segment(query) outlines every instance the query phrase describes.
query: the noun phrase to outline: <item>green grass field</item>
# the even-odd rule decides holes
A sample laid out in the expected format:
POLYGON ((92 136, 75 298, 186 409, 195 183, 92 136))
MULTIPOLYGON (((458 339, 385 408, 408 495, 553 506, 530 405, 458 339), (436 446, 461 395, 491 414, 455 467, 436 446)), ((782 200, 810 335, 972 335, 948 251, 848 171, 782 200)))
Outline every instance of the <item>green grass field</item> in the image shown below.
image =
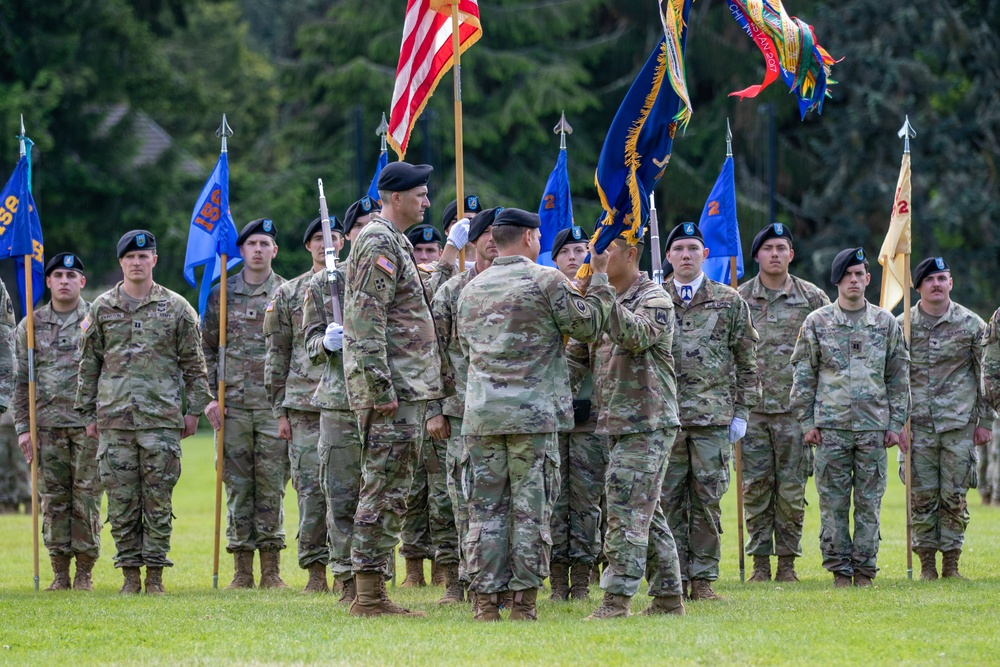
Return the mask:
MULTIPOLYGON (((298 593, 307 578, 295 563, 296 504, 291 488, 286 498, 286 528, 290 545, 282 564, 289 591, 231 592, 211 589, 214 482, 212 440, 207 434, 184 441, 183 475, 174 495, 173 568, 164 575, 169 595, 155 598, 117 596, 122 577, 112 568, 113 542, 105 526, 102 556, 95 569, 95 593, 33 593, 30 516, 0 516, 0 664, 25 665, 156 664, 329 664, 426 665, 481 664, 611 665, 624 664, 913 664, 976 665, 1000 663, 1000 508, 981 507, 976 492, 971 493, 972 521, 961 566, 969 581, 908 582, 906 574, 903 487, 893 474, 883 506, 881 570, 874 589, 833 590, 832 577, 822 569, 818 546, 818 512, 815 491, 810 481, 803 558, 799 561, 800 585, 740 585, 738 573, 734 492, 725 497, 722 578, 715 588, 729 599, 721 603, 688 603, 686 618, 633 618, 599 623, 581 622, 600 600, 600 591, 592 586, 590 602, 550 603, 542 593, 537 624, 474 624, 468 606, 438 608, 439 588, 389 591, 400 603, 429 612, 428 619, 354 619, 330 596, 303 596, 298 593)), ((232 560, 225 558, 220 577, 224 586, 232 577, 232 560)), ((42 588, 52 580, 43 548, 42 588)), ((633 601, 634 612, 644 607, 648 600, 642 592, 633 601)))

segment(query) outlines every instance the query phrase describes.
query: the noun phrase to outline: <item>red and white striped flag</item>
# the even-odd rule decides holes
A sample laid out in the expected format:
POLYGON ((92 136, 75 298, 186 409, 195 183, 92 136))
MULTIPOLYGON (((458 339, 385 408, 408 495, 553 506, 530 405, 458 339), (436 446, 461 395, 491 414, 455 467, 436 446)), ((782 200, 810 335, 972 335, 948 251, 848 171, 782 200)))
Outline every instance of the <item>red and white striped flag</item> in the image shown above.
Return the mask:
MULTIPOLYGON (((452 66, 454 59, 452 36, 452 3, 448 0, 408 0, 399 60, 390 113, 388 141, 402 161, 405 154, 412 129, 439 81, 452 66)), ((458 4, 460 54, 464 52, 482 36, 480 20, 478 0, 454 0, 458 4)))

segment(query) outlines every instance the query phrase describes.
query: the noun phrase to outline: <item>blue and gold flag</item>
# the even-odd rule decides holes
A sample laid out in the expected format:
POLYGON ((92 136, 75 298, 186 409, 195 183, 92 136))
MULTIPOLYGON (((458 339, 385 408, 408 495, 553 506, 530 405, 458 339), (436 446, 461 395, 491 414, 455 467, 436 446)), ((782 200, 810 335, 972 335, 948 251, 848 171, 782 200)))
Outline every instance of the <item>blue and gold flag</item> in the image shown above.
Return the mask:
POLYGON ((733 157, 727 156, 719 176, 707 200, 698 225, 704 239, 704 246, 709 249, 709 256, 703 264, 703 272, 711 280, 729 285, 734 281, 730 273, 732 257, 737 258, 737 278, 742 278, 744 271, 743 255, 737 217, 733 157))
MULTIPOLYGON (((617 237, 622 236, 632 245, 641 240, 648 217, 649 194, 663 174, 671 155, 672 143, 677 128, 687 122, 690 112, 684 80, 684 53, 691 0, 672 0, 665 21, 665 37, 661 39, 631 86, 612 122, 605 139, 594 178, 604 212, 598 222, 591 242, 599 254, 617 237)), ((577 275, 582 278, 590 274, 589 258, 577 275)))
POLYGON ((378 180, 382 171, 388 165, 388 156, 387 152, 381 152, 374 174, 367 192, 367 196, 374 201, 381 202, 377 187, 378 180))
POLYGON ((538 212, 541 224, 540 251, 537 263, 549 266, 554 266, 551 249, 556 236, 561 230, 573 226, 573 215, 568 168, 568 159, 566 149, 561 149, 555 166, 548 179, 538 212))
POLYGON ((0 195, 0 259, 15 258, 17 267, 17 278, 21 297, 22 313, 28 314, 44 294, 44 246, 39 216, 31 191, 31 140, 24 137, 26 153, 18 162, 12 175, 0 195), (31 257, 32 305, 27 305, 25 277, 25 259, 31 257))

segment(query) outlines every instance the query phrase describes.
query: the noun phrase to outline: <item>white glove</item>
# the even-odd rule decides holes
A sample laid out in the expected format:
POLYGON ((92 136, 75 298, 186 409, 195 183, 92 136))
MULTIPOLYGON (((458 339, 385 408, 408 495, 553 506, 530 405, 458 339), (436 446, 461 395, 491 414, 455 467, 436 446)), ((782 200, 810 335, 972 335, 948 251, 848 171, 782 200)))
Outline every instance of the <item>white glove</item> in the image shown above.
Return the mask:
POLYGON ((734 443, 745 436, 747 429, 747 421, 738 417, 734 417, 729 427, 729 442, 734 443))
POLYGON ((343 347, 343 326, 332 321, 326 329, 323 341, 324 347, 330 352, 340 351, 343 347))
POLYGON ((447 239, 447 243, 460 250, 466 245, 469 236, 470 220, 463 218, 452 226, 447 239))

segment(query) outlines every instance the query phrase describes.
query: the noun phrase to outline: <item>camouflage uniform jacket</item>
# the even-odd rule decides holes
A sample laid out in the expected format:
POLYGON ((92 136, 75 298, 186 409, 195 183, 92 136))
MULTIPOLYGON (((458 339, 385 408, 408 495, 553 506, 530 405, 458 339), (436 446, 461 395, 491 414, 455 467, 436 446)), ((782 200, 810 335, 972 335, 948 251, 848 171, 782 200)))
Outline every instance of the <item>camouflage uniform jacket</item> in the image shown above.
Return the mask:
POLYGON ((264 334, 267 340, 267 353, 264 378, 275 418, 286 417, 289 409, 311 412, 319 411, 310 401, 322 374, 322 369, 312 363, 306 348, 303 332, 304 303, 307 297, 309 284, 314 274, 311 270, 281 285, 271 303, 267 306, 264 321, 264 334))
POLYGON ((564 276, 554 268, 541 266, 521 256, 497 257, 489 270, 472 280, 462 291, 457 304, 458 319, 457 330, 462 352, 469 362, 462 435, 535 434, 569 431, 574 426, 569 373, 564 350, 564 334, 585 342, 594 341, 602 331, 615 296, 605 274, 594 275, 587 296, 581 296, 564 276))
POLYGON ((355 241, 345 273, 346 287, 344 306, 344 365, 351 410, 361 410, 396 400, 407 402, 431 400, 444 397, 447 392, 443 370, 443 353, 438 342, 430 309, 430 294, 421 281, 409 240, 388 220, 375 213, 355 241))
POLYGON ((15 389, 15 376, 14 333, 16 323, 13 303, 2 281, 0 281, 0 412, 4 412, 10 407, 15 389))
POLYGON ((748 419, 750 410, 758 403, 761 391, 756 362, 757 333, 752 324, 747 305, 735 290, 706 277, 686 308, 671 283, 667 288, 675 305, 675 324, 672 347, 677 384, 681 424, 685 426, 728 426, 734 417, 748 419))
MULTIPOLYGON (((248 409, 270 409, 271 405, 265 385, 265 364, 267 348, 264 332, 264 320, 266 312, 279 288, 285 281, 273 271, 260 286, 251 286, 244 281, 244 271, 227 279, 227 316, 225 361, 226 405, 248 409)), ((212 394, 217 392, 219 359, 220 286, 216 285, 210 293, 202 322, 202 342, 212 394)))
POLYGON ((805 320, 792 357, 793 371, 791 406, 805 433, 817 427, 854 431, 900 431, 905 423, 909 399, 909 356, 901 328, 891 313, 866 301, 866 312, 856 324, 846 316, 837 302, 813 312, 805 320))
POLYGON ((758 275, 740 286, 738 291, 749 307, 753 325, 758 333, 757 356, 758 375, 762 383, 762 399, 751 412, 762 414, 777 414, 790 412, 789 398, 792 382, 792 366, 790 361, 801 325, 810 312, 830 303, 828 296, 816 285, 791 275, 787 277, 784 285, 771 296, 761 283, 758 275))
POLYGON ((441 345, 445 349, 447 362, 445 371, 455 389, 455 394, 440 401, 434 401, 428 405, 427 419, 440 414, 461 419, 464 415, 466 384, 468 369, 467 361, 463 355, 459 344, 457 326, 457 303, 462 290, 478 273, 474 263, 463 272, 445 282, 435 294, 431 306, 436 332, 441 345))
MULTIPOLYGON (((328 324, 333 321, 329 286, 326 271, 319 271, 309 281, 303 309, 302 322, 306 351, 314 368, 320 368, 321 376, 311 397, 312 406, 326 410, 350 410, 344 371, 342 351, 329 352, 322 344, 328 324)), ((343 305, 344 283, 343 276, 338 268, 338 284, 340 291, 341 301, 343 305)))
POLYGON ((984 337, 982 367, 982 383, 983 395, 988 407, 1000 412, 1000 307, 992 316, 986 328, 984 337))
POLYGON ((456 275, 456 266, 440 261, 430 264, 418 264, 417 266, 419 275, 424 286, 427 291, 429 300, 432 300, 434 296, 443 284, 452 278, 456 275))
POLYGON ((146 298, 133 310, 120 295, 123 283, 96 298, 82 324, 81 353, 75 409, 80 412, 85 425, 96 421, 102 429, 141 430, 162 428, 183 429, 182 396, 187 398, 187 414, 200 415, 211 400, 195 311, 183 297, 155 283, 146 298))
MULTIPOLYGON (((86 426, 74 407, 74 396, 70 392, 79 369, 81 328, 80 324, 88 313, 90 304, 81 298, 76 309, 66 314, 62 322, 49 303, 34 311, 36 393, 37 423, 39 427, 54 428, 65 428, 86 426)), ((18 435, 29 431, 28 365, 27 318, 23 318, 16 331, 17 382, 14 400, 15 423, 18 435)))
MULTIPOLYGON (((977 314, 954 302, 937 322, 932 324, 920 309, 919 303, 911 307, 910 367, 911 419, 914 424, 940 433, 967 426, 971 422, 987 428, 992 428, 993 411, 984 400, 980 384, 985 324, 977 314)), ((902 313, 896 319, 901 328, 904 321, 902 313)))
POLYGON ((581 349, 572 342, 566 347, 571 369, 577 374, 593 367, 598 412, 596 432, 602 435, 619 435, 650 432, 679 426, 676 385, 672 352, 674 305, 668 294, 643 273, 628 289, 618 296, 599 340, 589 346, 589 359, 578 356, 581 349))

